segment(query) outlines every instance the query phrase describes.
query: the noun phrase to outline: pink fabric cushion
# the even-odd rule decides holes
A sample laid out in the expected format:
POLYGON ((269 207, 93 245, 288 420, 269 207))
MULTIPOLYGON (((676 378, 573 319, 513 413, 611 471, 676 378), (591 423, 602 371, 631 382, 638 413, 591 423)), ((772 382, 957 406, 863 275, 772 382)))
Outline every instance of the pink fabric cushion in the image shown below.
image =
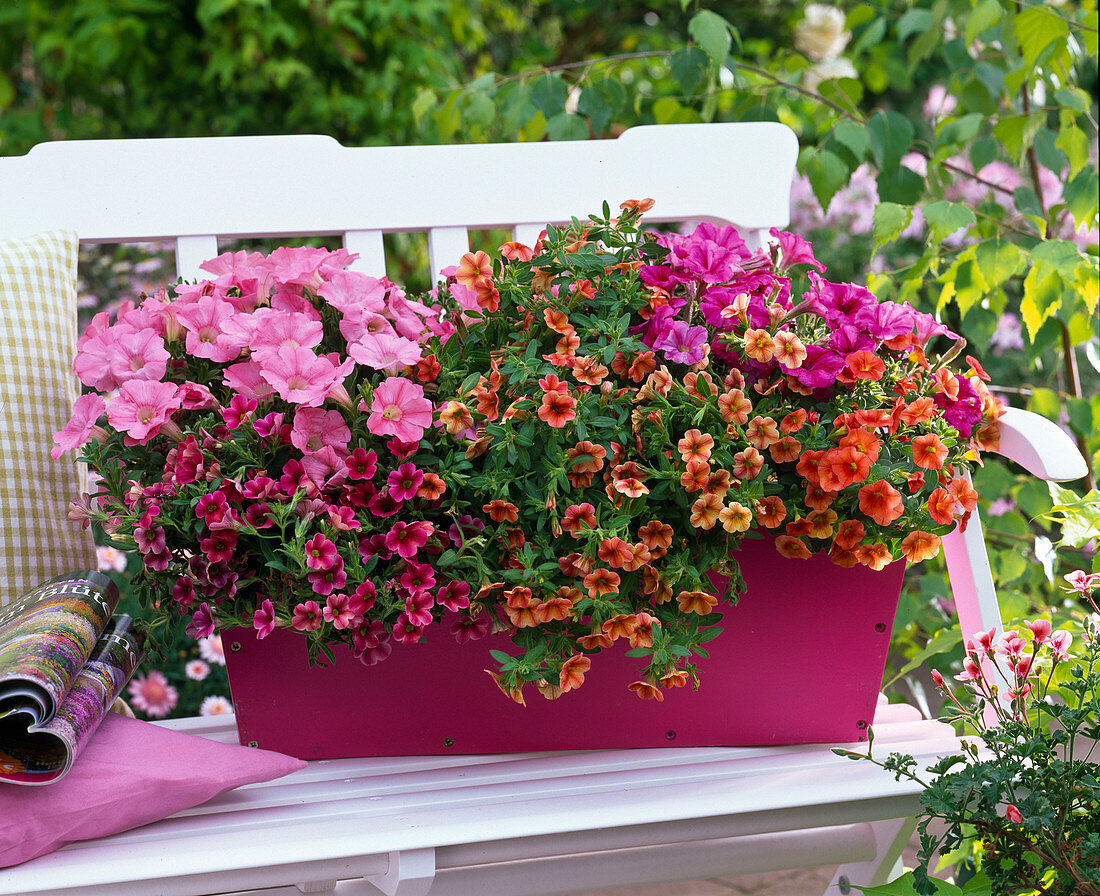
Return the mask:
POLYGON ((0 867, 7 867, 40 856, 73 841, 109 835, 143 825, 204 802, 240 785, 271 780, 305 767, 304 761, 277 753, 211 741, 110 713, 66 776, 54 785, 28 787, 0 782, 0 867))

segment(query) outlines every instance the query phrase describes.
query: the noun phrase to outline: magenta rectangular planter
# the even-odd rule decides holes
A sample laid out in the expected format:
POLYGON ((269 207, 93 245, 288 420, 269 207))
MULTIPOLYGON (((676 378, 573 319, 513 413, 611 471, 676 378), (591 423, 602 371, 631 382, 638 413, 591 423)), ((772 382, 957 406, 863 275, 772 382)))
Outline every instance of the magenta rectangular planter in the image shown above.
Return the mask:
POLYGON ((485 670, 493 666, 488 649, 515 650, 504 635, 460 645, 444 632, 430 631, 426 643, 396 646, 388 660, 368 668, 343 649, 337 649, 335 666, 308 666, 304 637, 281 629, 260 642, 249 629, 234 629, 223 635, 241 742, 307 759, 399 755, 422 755, 681 746, 739 746, 863 741, 874 714, 904 570, 903 561, 877 572, 861 567, 842 570, 820 555, 808 560, 790 560, 777 555, 769 541, 748 543, 738 556, 748 588, 736 607, 726 609, 722 635, 706 645, 711 658, 700 661, 702 687, 666 690, 664 702, 642 701, 625 687, 638 677, 638 659, 625 657, 626 648, 600 653, 580 689, 548 702, 531 689, 524 708, 502 695, 485 670))

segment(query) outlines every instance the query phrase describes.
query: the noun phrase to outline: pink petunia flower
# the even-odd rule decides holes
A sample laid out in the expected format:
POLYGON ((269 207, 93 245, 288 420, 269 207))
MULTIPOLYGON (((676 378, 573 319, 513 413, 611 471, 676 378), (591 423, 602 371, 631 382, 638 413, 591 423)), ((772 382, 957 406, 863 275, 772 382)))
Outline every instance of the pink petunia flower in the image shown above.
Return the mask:
POLYGON ((253 618, 253 626, 256 632, 257 639, 261 640, 267 637, 276 627, 276 619, 274 609, 270 599, 264 599, 261 605, 255 610, 253 618))
POLYGON ((297 604, 293 612, 291 623, 292 628, 299 631, 316 631, 321 627, 323 620, 323 613, 317 602, 312 599, 303 603, 297 604))
POLYGON ((392 498, 396 501, 408 501, 415 497, 417 492, 424 480, 424 473, 413 464, 406 462, 387 475, 387 487, 392 498))
POLYGON ((358 363, 377 370, 396 371, 402 367, 415 364, 420 358, 422 354, 418 341, 394 334, 380 333, 368 333, 356 342, 348 342, 347 354, 358 363))
MULTIPOLYGON (((187 626, 185 630, 188 636, 196 639, 208 639, 214 634, 214 623, 213 616, 210 606, 204 601, 194 613, 191 621, 187 626)), ((203 641, 199 640, 200 654, 209 661, 214 662, 208 654, 203 651, 203 641)), ((221 657, 221 664, 224 665, 224 653, 221 657)))
POLYGON ((220 635, 211 633, 207 636, 201 637, 198 641, 198 647, 200 655, 207 661, 213 665, 225 666, 225 656, 223 643, 220 635))
POLYGON ((98 425, 98 420, 106 409, 106 404, 102 397, 95 393, 84 393, 74 403, 72 416, 63 429, 52 436, 56 446, 49 452, 55 461, 65 452, 79 447, 85 444, 92 438, 107 438, 108 432, 98 425))
POLYGON ((338 455, 342 455, 346 452, 351 433, 342 414, 338 411, 303 406, 296 411, 290 437, 292 444, 305 454, 315 452, 326 446, 330 446, 336 449, 338 455))
POLYGON ((177 307, 176 318, 184 326, 187 352, 195 357, 207 358, 218 363, 226 363, 239 357, 243 344, 223 331, 223 325, 239 313, 230 302, 212 295, 203 295, 195 302, 177 307))
POLYGON ((136 443, 143 443, 158 433, 167 423, 172 412, 180 407, 181 398, 178 387, 174 384, 144 380, 132 380, 122 385, 117 396, 107 409, 108 421, 115 430, 123 432, 136 443))
POLYGON ((343 630, 353 626, 357 617, 350 605, 350 599, 347 594, 337 593, 328 596, 323 613, 325 621, 331 622, 336 629, 343 630))
POLYGON ((329 569, 334 565, 338 557, 337 547, 323 533, 316 533, 313 538, 305 543, 306 560, 307 566, 311 569, 329 569))
POLYGON ((118 332, 114 341, 108 348, 107 357, 112 375, 119 384, 132 379, 161 380, 164 376, 170 356, 161 337, 154 329, 144 328, 135 332, 118 332))
POLYGON ((369 430, 376 435, 392 435, 404 441, 419 441, 426 429, 432 425, 432 402, 425 397, 422 386, 402 377, 387 377, 374 391, 367 424, 369 430))
POLYGON ((328 356, 318 356, 308 349, 284 346, 273 352, 265 352, 255 357, 261 365, 260 374, 285 401, 308 406, 320 405, 330 391, 342 385, 344 379, 354 366, 354 360, 348 359, 338 366, 328 356))
POLYGON ((169 685, 166 677, 158 670, 150 670, 146 675, 135 679, 129 683, 128 693, 134 707, 152 718, 164 718, 178 704, 178 692, 173 686, 169 685))

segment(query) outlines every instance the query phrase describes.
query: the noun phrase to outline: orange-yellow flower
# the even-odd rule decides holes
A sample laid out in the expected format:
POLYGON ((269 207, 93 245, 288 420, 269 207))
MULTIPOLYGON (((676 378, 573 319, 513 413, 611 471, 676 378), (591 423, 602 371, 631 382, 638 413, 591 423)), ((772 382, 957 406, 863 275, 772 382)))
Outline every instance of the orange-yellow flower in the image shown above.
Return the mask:
POLYGON ((890 563, 893 559, 885 545, 881 543, 870 545, 861 545, 854 550, 859 563, 875 570, 881 570, 890 563))
POLYGON ((919 562, 933 558, 938 554, 940 546, 940 539, 937 535, 921 531, 914 531, 907 535, 901 543, 901 550, 906 559, 912 562, 919 562))
POLYGON ((741 389, 732 389, 720 395, 717 401, 720 414, 725 422, 738 425, 744 425, 748 420, 748 416, 752 409, 752 404, 745 396, 741 389))
POLYGON ((926 506, 929 514, 935 522, 945 526, 953 521, 957 503, 956 499, 946 488, 936 488, 927 499, 926 506))
POLYGON ((773 495, 761 499, 755 502, 754 507, 757 522, 768 528, 777 528, 786 517, 787 511, 781 499, 773 495))
POLYGON ((612 642, 621 637, 631 637, 637 626, 637 620, 634 614, 619 614, 604 622, 601 627, 602 631, 610 638, 612 642))
POLYGON ((788 463, 797 460, 802 447, 800 442, 792 436, 787 435, 772 444, 769 449, 772 459, 777 463, 788 463))
POLYGON ((775 344, 771 336, 766 330, 753 328, 746 331, 744 335, 744 352, 746 356, 760 363, 771 361, 775 353, 775 344))
POLYGON ((568 599, 560 596, 544 600, 534 607, 535 616, 539 624, 543 624, 553 621, 564 621, 570 617, 572 609, 572 602, 568 599))
POLYGON ((964 511, 968 512, 972 512, 977 509, 978 494, 971 484, 966 478, 960 476, 953 479, 948 485, 948 489, 955 497, 962 506, 964 511))
POLYGON ((689 396, 701 400, 707 400, 716 395, 715 385, 710 373, 704 372, 688 372, 683 379, 685 390, 689 396))
POLYGON ((715 596, 703 591, 681 591, 676 597, 681 613, 691 612, 700 615, 708 615, 719 602, 715 596))
POLYGON ((633 382, 642 382, 649 375, 656 370, 656 360, 655 353, 651 351, 647 351, 639 354, 630 365, 626 373, 633 382))
POLYGON ((687 431, 678 443, 677 447, 681 454, 681 458, 685 462, 692 460, 706 461, 710 458, 715 442, 711 435, 703 433, 697 429, 692 429, 687 431))
POLYGON ((813 527, 809 533, 810 537, 822 539, 831 537, 834 532, 834 526, 838 518, 837 514, 828 508, 823 510, 814 510, 807 517, 813 527))
POLYGON ((485 252, 479 250, 475 253, 468 252, 462 256, 456 269, 455 275, 457 282, 469 288, 474 288, 477 281, 491 279, 492 271, 492 261, 485 252))
POLYGON ((461 402, 454 400, 450 400, 445 403, 438 413, 438 418, 444 425, 447 432, 451 434, 456 434, 471 428, 474 422, 472 414, 467 406, 461 402))
POLYGON ((808 355, 808 351, 797 335, 789 331, 779 331, 774 338, 774 349, 775 359, 787 369, 799 369, 808 355))
POLYGON ((417 496, 428 501, 435 501, 445 494, 447 487, 445 482, 438 474, 429 471, 424 473, 424 478, 417 490, 417 496))
POLYGON ((806 488, 806 496, 805 501, 806 505, 816 511, 824 511, 828 509, 837 498, 837 492, 826 490, 816 483, 808 482, 806 488))
POLYGON ((769 416, 764 417, 756 416, 749 422, 745 432, 747 440, 756 448, 762 450, 779 441, 781 437, 775 420, 769 416))
POLYGON ((715 494, 709 493, 703 495, 693 503, 689 520, 692 526, 708 530, 714 527, 719 518, 720 512, 724 509, 722 499, 715 494))
POLYGON ((831 491, 838 492, 852 484, 866 481, 873 463, 870 457, 853 446, 846 446, 828 451, 819 469, 819 482, 822 488, 831 491))
POLYGON ((581 654, 575 654, 563 663, 559 675, 559 685, 563 692, 578 688, 583 684, 585 674, 589 671, 591 664, 590 658, 581 654))
POLYGON ((888 525, 902 515, 904 508, 901 494, 883 479, 861 486, 858 494, 860 511, 882 526, 888 525))
POLYGON ((654 625, 660 626, 659 620, 647 612, 640 612, 635 615, 635 629, 628 637, 632 649, 653 647, 654 642, 654 625))
POLYGON ((680 483, 687 492, 699 491, 704 487, 711 471, 709 464, 703 461, 695 460, 689 460, 686 465, 685 469, 680 478, 680 483))
POLYGON ((660 689, 655 685, 642 679, 628 684, 628 689, 636 694, 640 699, 649 700, 663 701, 664 697, 660 689))
POLYGON ((660 685, 666 688, 686 686, 690 677, 686 670, 676 669, 668 672, 660 678, 660 685))
POLYGON ((518 522, 518 508, 512 503, 499 499, 494 499, 487 504, 482 506, 483 512, 489 515, 492 520, 496 522, 518 522))
POLYGON ((498 250, 501 255, 510 260, 525 262, 531 261, 534 255, 533 250, 524 244, 516 241, 509 241, 502 244, 498 250))
POLYGON ((753 517, 751 511, 743 505, 737 502, 732 502, 719 512, 719 519, 725 531, 731 533, 747 531, 751 526, 753 517))
POLYGON ((604 649, 613 645, 610 640, 603 632, 596 632, 578 638, 577 642, 583 649, 590 650, 604 649))
POLYGON ((794 433, 801 429, 805 424, 808 418, 807 412, 800 408, 785 415, 780 422, 779 428, 782 433, 794 433))
POLYGON ((625 478, 614 478, 612 482, 612 486, 614 490, 630 498, 636 498, 649 493, 649 489, 641 480, 631 477, 625 478))
POLYGON ((725 495, 731 487, 732 479, 730 471, 724 469, 720 469, 712 472, 708 477, 704 489, 704 493, 717 495, 720 499, 724 499, 725 495))
POLYGON ((655 200, 651 198, 646 198, 642 199, 635 199, 627 200, 620 204, 619 208, 623 211, 629 214, 643 214, 651 209, 655 205, 655 200))
POLYGON ((577 358, 572 367, 573 374, 577 381, 590 386, 598 386, 608 374, 608 368, 601 364, 596 358, 589 356, 583 356, 577 358))
POLYGON ((925 396, 917 399, 910 403, 902 410, 900 420, 907 425, 912 425, 929 420, 933 417, 936 411, 936 406, 934 401, 931 397, 925 396))
POLYGON ((932 470, 938 470, 942 468, 948 454, 948 449, 935 433, 928 433, 917 437, 912 440, 912 446, 914 461, 918 466, 932 470))
POLYGON ((631 545, 632 559, 623 565, 623 569, 627 571, 635 571, 644 567, 653 559, 653 555, 651 551, 645 544, 639 542, 631 545))
POLYGON ((762 469, 764 461, 763 457, 756 448, 751 446, 736 453, 733 458, 733 474, 740 479, 751 479, 758 475, 762 469))

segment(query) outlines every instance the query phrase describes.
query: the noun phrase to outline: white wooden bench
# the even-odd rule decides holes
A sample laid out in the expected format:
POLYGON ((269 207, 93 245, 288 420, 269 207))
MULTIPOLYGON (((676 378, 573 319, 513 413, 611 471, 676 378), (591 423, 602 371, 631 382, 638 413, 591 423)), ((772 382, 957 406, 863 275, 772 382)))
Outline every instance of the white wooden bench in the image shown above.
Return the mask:
MULTIPOLYGON (((399 896, 548 896, 595 888, 840 863, 828 896, 887 879, 911 830, 919 791, 871 765, 838 758, 826 745, 767 748, 712 748, 320 761, 280 781, 238 789, 195 809, 131 832, 78 844, 0 873, 0 893, 87 896, 177 896, 233 892, 275 894, 326 893, 399 896)), ((384 232, 426 231, 433 275, 467 250, 469 230, 510 227, 518 240, 531 242, 547 221, 563 221, 629 198, 656 198, 650 221, 704 218, 735 223, 758 240, 768 227, 784 225, 797 146, 792 132, 776 124, 641 126, 610 142, 345 149, 329 138, 312 136, 45 143, 22 158, 0 158, 0 237, 22 236, 59 227, 75 229, 84 243, 174 239, 180 275, 194 278, 201 261, 217 254, 219 238, 330 235, 361 256, 355 267, 377 275, 385 269, 384 232)), ((944 539, 950 575, 964 633, 1001 625, 979 522, 973 518, 966 532, 944 539)), ((1036 416, 1015 410, 1006 415, 1001 451, 1043 479, 1072 479, 1084 474, 1083 462, 1062 430, 1036 416)), ((874 724, 876 753, 903 750, 925 763, 958 747, 952 730, 906 706, 881 705, 874 724)), ((193 719, 170 724, 197 735, 235 742, 232 720, 193 719)))

